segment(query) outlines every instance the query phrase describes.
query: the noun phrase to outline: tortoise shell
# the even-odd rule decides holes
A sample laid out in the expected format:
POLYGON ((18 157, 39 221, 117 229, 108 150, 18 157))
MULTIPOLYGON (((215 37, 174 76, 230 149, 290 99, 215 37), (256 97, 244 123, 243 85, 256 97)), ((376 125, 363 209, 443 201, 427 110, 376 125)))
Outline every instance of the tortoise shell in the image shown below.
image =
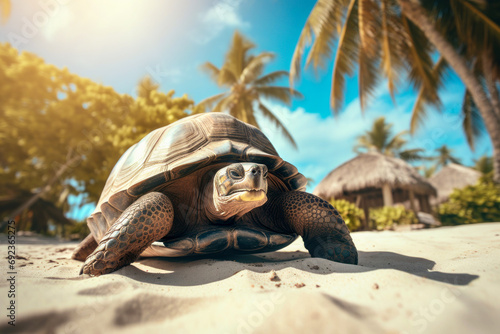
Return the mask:
POLYGON ((222 163, 253 162, 264 164, 268 167, 269 173, 279 180, 282 191, 305 190, 307 179, 291 164, 281 159, 273 146, 265 135, 257 128, 226 114, 218 113, 204 113, 190 116, 153 131, 128 149, 117 162, 108 178, 95 210, 87 220, 91 232, 96 240, 100 241, 106 232, 126 208, 141 196, 172 181, 186 176, 202 168, 222 163))

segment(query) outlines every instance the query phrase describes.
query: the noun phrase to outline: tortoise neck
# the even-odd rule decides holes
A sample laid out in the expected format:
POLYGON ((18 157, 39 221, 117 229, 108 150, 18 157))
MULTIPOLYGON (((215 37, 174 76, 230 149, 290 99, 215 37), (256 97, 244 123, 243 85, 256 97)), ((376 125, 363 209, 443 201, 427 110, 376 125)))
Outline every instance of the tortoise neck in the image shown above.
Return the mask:
POLYGON ((205 214, 209 221, 216 224, 231 224, 234 220, 234 213, 224 211, 222 207, 224 205, 220 201, 220 197, 214 184, 214 177, 208 182, 206 182, 206 186, 203 192, 203 206, 205 209, 205 214))

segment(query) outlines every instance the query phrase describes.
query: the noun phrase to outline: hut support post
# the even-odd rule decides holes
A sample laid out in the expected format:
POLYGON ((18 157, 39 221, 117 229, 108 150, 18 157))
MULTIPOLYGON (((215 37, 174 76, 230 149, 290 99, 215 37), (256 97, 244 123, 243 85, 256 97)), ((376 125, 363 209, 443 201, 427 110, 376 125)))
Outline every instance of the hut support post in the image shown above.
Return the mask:
POLYGON ((416 214, 417 214, 417 212, 415 204, 415 198, 413 190, 410 189, 409 192, 409 197, 411 210, 416 214))
POLYGON ((362 197, 361 195, 357 195, 356 198, 356 204, 355 202, 356 207, 360 208, 358 207, 360 207, 360 202, 361 204, 362 197))
POLYGON ((393 204, 392 190, 390 185, 386 183, 382 187, 383 196, 384 206, 392 206, 393 204))

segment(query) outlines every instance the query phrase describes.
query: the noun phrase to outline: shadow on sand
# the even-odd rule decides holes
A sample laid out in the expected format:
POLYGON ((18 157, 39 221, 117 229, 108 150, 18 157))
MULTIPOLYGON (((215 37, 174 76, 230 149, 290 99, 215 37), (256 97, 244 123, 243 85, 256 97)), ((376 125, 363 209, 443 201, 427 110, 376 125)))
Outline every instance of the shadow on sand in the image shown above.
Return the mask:
POLYGON ((139 260, 142 264, 159 269, 173 271, 169 273, 150 273, 129 265, 116 273, 142 282, 161 285, 188 286, 195 286, 220 281, 230 277, 245 269, 258 273, 264 273, 274 270, 280 270, 284 268, 292 268, 317 274, 370 272, 374 270, 387 269, 399 270, 406 273, 444 283, 463 286, 468 284, 479 277, 478 275, 463 273, 446 273, 432 270, 436 263, 429 259, 408 256, 392 252, 383 252, 377 251, 369 252, 359 251, 359 262, 358 266, 336 263, 323 259, 311 258, 308 253, 296 251, 297 252, 281 252, 250 255, 235 255, 215 257, 187 257, 176 259, 168 258, 149 258, 139 260), (203 270, 214 266, 213 270, 203 270), (192 263, 199 262, 199 266, 192 263))

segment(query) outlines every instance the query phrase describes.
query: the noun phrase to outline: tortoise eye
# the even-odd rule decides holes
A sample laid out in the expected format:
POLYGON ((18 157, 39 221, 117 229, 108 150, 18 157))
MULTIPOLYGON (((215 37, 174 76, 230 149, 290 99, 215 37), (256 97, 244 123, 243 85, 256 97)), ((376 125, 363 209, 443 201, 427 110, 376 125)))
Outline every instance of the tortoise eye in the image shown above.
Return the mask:
POLYGON ((238 172, 239 171, 235 169, 231 169, 229 172, 229 176, 230 174, 231 178, 236 179, 240 179, 244 176, 238 172))
POLYGON ((266 177, 267 179, 268 173, 267 167, 264 171, 263 176, 264 180, 266 177))

